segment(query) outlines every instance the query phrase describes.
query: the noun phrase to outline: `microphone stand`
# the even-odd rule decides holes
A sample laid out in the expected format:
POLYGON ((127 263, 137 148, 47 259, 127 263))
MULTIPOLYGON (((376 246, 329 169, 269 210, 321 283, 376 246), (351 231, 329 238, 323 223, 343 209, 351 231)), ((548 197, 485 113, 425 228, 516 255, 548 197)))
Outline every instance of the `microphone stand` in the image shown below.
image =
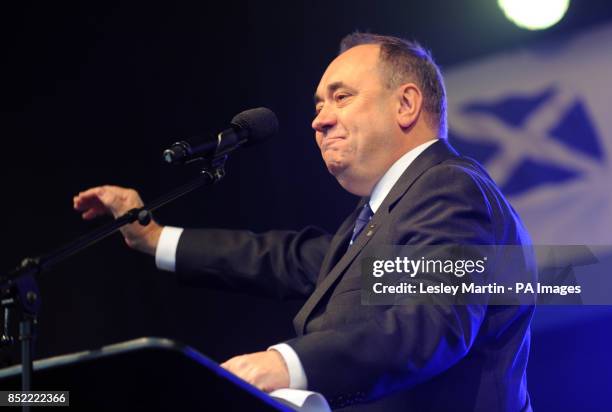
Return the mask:
MULTIPOLYGON (((221 180, 225 175, 225 162, 227 158, 227 153, 216 157, 211 160, 205 160, 205 165, 197 178, 175 189, 142 207, 133 209, 113 221, 78 238, 68 244, 42 256, 25 258, 18 266, 7 275, 0 275, 0 306, 4 313, 4 330, 0 340, 0 346, 12 345, 16 340, 9 333, 9 321, 13 312, 20 311, 19 332, 18 339, 21 344, 22 378, 22 391, 30 391, 32 387, 33 359, 32 353, 35 334, 35 327, 40 309, 40 295, 36 282, 36 277, 81 251, 90 247, 101 240, 115 233, 122 227, 137 221, 144 226, 148 225, 152 219, 151 212, 187 194, 204 185, 211 185, 221 180)), ((29 406, 23 404, 22 411, 29 412, 29 406)))

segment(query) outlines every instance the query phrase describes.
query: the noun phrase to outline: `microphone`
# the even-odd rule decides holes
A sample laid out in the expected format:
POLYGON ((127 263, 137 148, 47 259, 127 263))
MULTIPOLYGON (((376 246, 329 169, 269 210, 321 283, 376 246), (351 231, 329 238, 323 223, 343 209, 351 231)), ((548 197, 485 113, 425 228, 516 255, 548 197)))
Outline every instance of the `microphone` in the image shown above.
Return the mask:
POLYGON ((163 152, 163 160, 170 164, 184 164, 195 160, 206 159, 213 159, 225 155, 241 146, 248 146, 259 142, 277 133, 278 129, 278 119, 274 112, 264 107, 259 107, 241 112, 233 118, 228 129, 222 131, 215 137, 210 137, 202 139, 194 138, 191 143, 184 140, 175 143, 163 152))

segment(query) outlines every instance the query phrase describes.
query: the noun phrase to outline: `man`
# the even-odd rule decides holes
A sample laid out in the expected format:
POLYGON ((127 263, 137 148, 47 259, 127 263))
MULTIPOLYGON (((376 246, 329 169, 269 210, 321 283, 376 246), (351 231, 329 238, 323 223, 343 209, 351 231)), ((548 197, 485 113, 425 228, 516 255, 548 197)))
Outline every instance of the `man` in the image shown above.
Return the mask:
MULTIPOLYGON (((135 224, 122 230, 128 246, 154 255, 159 268, 176 271, 182 281, 193 284, 239 288, 281 297, 300 296, 309 298, 294 320, 297 337, 265 351, 231 358, 222 366, 265 391, 286 387, 309 389, 323 393, 333 407, 355 410, 382 411, 507 411, 532 410, 526 387, 526 366, 529 348, 529 325, 534 308, 523 306, 454 305, 446 300, 408 305, 369 306, 360 304, 360 261, 375 245, 414 245, 467 244, 476 245, 521 244, 529 241, 519 219, 485 171, 473 161, 459 156, 446 142, 446 101, 442 77, 431 56, 417 44, 392 37, 356 33, 343 39, 340 55, 328 66, 315 92, 316 116, 312 124, 325 165, 345 190, 364 198, 332 237, 310 227, 298 232, 275 231, 258 235, 249 232, 217 230, 185 230, 160 226, 154 222, 143 228, 135 224)), ((116 216, 143 204, 136 191, 110 186, 89 189, 75 197, 74 204, 86 220, 108 212, 116 216)))

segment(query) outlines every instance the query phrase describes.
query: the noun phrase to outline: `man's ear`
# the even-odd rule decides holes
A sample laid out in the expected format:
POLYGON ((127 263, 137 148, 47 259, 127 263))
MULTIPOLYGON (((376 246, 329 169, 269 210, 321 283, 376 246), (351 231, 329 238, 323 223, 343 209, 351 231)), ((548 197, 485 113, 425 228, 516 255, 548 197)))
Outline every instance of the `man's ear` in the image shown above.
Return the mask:
POLYGON ((422 94, 419 88, 413 83, 407 83, 400 86, 397 90, 399 103, 397 115, 398 124, 403 128, 408 128, 414 125, 420 114, 422 107, 422 94))

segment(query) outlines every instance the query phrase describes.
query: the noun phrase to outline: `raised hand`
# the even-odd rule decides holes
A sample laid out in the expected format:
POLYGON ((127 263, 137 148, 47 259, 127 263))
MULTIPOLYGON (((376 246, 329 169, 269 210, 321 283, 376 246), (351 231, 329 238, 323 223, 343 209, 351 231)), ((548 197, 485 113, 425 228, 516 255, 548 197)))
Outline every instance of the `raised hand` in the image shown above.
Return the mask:
MULTIPOLYGON (((73 198, 73 205, 74 209, 82 213, 82 218, 86 220, 90 220, 103 215, 111 215, 115 218, 121 216, 133 208, 139 208, 144 205, 140 196, 136 190, 117 186, 106 185, 88 189, 80 193, 73 198)), ((152 220, 147 226, 143 226, 138 223, 134 223, 123 227, 121 231, 128 246, 132 248, 149 254, 154 255, 161 232, 162 228, 158 223, 152 220)))

